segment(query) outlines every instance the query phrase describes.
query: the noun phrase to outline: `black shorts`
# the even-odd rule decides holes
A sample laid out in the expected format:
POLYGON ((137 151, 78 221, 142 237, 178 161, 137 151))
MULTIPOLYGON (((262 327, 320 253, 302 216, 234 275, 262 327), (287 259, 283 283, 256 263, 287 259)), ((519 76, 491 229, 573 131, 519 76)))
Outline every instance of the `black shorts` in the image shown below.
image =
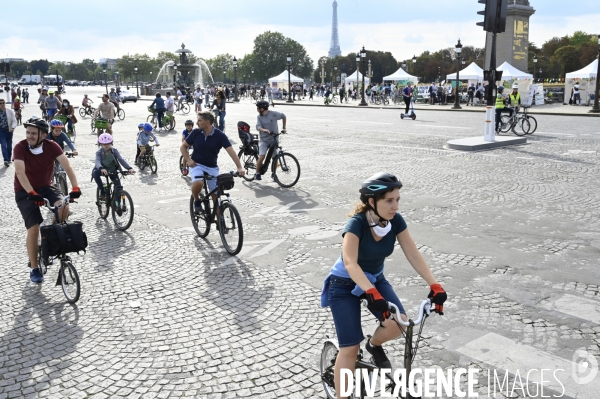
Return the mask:
MULTIPOLYGON (((40 209, 35 203, 27 198, 29 194, 24 190, 15 193, 15 200, 25 223, 26 228, 29 229, 34 226, 42 223, 44 219, 41 214, 40 209)), ((53 186, 47 186, 34 190, 39 194, 50 201, 51 205, 58 201, 62 200, 63 196, 62 192, 57 188, 53 186)), ((57 214, 55 209, 55 215, 57 214)))

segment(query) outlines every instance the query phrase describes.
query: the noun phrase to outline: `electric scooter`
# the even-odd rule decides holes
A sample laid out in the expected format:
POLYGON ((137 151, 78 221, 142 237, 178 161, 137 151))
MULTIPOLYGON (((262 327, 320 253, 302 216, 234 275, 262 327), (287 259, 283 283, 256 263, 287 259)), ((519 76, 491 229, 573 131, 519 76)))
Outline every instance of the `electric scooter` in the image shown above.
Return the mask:
POLYGON ((413 120, 417 119, 416 118, 416 114, 414 111, 414 101, 413 97, 411 97, 410 108, 409 113, 406 114, 402 113, 400 115, 401 119, 410 118, 413 120))

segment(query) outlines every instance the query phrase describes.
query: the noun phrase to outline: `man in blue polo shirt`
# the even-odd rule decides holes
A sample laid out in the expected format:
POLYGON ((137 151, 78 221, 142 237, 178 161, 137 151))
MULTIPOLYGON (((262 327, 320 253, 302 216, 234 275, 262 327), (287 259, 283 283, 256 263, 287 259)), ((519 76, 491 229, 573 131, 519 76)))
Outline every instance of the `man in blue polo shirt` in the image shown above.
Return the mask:
MULTIPOLYGON (((221 131, 213 127, 214 113, 206 111, 198 113, 197 129, 192 130, 179 149, 189 167, 189 174, 192 180, 192 194, 194 198, 194 208, 195 212, 202 212, 202 206, 198 196, 203 187, 203 178, 201 177, 205 172, 212 176, 218 176, 219 172, 217 161, 219 151, 224 148, 234 162, 237 168, 239 176, 243 176, 245 171, 227 136, 221 131), (193 151, 190 157, 188 150, 189 147, 193 147, 193 151)), ((216 188, 216 179, 207 180, 209 192, 216 188)), ((216 195, 212 194, 212 196, 216 206, 216 195)))

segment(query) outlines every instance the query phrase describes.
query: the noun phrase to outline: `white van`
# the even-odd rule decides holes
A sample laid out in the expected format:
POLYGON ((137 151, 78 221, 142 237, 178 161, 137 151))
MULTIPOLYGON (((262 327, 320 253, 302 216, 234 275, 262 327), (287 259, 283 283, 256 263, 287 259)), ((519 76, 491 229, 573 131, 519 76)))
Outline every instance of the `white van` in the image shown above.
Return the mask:
POLYGON ((36 85, 41 83, 41 76, 39 75, 22 75, 21 79, 17 82, 21 85, 36 85))

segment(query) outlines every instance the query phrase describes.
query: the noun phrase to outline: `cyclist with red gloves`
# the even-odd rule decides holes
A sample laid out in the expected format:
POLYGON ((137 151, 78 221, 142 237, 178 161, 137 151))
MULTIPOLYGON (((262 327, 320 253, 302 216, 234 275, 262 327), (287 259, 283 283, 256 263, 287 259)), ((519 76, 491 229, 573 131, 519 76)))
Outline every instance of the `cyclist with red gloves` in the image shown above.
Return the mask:
POLYGON ((446 294, 431 272, 430 268, 416 246, 408 231, 406 223, 402 216, 397 212, 402 184, 394 175, 387 173, 378 173, 363 182, 359 191, 361 203, 354 208, 342 233, 343 239, 342 253, 332 268, 324 284, 321 300, 322 307, 330 306, 333 317, 340 349, 336 361, 334 378, 336 387, 340 387, 340 369, 354 370, 360 344, 364 339, 361 323, 361 299, 366 299, 371 313, 380 320, 380 325, 366 344, 366 349, 373 357, 376 365, 380 368, 391 368, 391 364, 382 347, 384 343, 399 337, 402 333, 398 326, 390 317, 388 302, 394 303, 400 310, 400 317, 406 321, 406 315, 400 300, 383 274, 385 258, 393 253, 395 242, 398 241, 408 261, 430 287, 429 296, 435 304, 435 311, 443 315, 443 304, 446 299, 446 294))
MULTIPOLYGON (((73 188, 69 195, 72 200, 79 198, 81 194, 74 171, 59 145, 52 141, 46 140, 49 130, 49 124, 42 119, 34 117, 23 124, 26 129, 26 138, 18 143, 14 149, 15 180, 14 178, 15 200, 24 220, 27 231, 26 245, 31 268, 30 273, 30 278, 33 283, 42 283, 44 279, 42 271, 37 266, 39 228, 44 219, 38 207, 45 206, 44 198, 48 199, 51 205, 56 206, 61 204, 63 196, 59 189, 51 185, 54 163, 55 159, 59 162, 67 174, 73 188)), ((67 205, 54 213, 56 218, 62 222, 68 215, 69 210, 67 205)))

